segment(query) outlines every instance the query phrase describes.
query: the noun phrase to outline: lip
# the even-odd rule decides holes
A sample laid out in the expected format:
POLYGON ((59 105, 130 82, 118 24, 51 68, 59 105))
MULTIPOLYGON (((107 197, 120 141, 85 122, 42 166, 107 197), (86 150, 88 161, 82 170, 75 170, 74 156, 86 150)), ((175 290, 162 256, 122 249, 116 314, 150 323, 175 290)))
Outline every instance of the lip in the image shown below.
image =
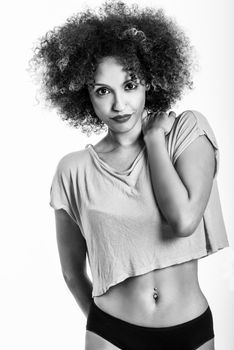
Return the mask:
POLYGON ((115 117, 111 118, 117 121, 121 121, 122 120, 123 121, 128 120, 131 116, 133 114, 126 114, 122 115, 119 115, 115 117))

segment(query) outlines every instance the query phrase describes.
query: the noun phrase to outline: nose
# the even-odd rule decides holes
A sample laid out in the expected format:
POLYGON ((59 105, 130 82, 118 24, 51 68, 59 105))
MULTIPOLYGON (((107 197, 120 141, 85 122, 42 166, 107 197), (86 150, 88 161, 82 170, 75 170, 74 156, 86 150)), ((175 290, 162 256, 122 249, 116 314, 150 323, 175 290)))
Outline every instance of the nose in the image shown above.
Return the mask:
POLYGON ((113 110, 116 111, 120 112, 124 110, 125 108, 125 102, 122 96, 116 94, 114 97, 114 99, 112 107, 113 110))

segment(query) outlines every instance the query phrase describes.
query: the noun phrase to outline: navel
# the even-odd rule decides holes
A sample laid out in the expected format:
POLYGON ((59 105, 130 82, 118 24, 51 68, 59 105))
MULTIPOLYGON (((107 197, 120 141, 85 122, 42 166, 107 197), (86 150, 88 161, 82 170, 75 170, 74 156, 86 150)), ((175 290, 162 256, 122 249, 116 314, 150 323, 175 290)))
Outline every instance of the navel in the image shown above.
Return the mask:
POLYGON ((155 301, 155 303, 158 301, 159 297, 159 293, 157 288, 156 287, 154 288, 153 297, 155 301))

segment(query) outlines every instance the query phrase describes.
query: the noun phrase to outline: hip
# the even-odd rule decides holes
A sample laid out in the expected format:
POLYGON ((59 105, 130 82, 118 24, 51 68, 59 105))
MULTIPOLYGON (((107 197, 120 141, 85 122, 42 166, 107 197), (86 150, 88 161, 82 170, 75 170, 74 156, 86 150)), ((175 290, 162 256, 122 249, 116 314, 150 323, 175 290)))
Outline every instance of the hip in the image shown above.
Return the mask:
POLYGON ((169 327, 144 327, 129 323, 114 317, 104 312, 96 306, 94 302, 92 301, 86 325, 86 350, 103 349, 109 349, 140 350, 145 349, 152 350, 156 348, 159 350, 165 350, 178 349, 183 350, 206 349, 214 349, 214 334, 212 313, 209 307, 200 315, 184 323, 177 324, 169 327))

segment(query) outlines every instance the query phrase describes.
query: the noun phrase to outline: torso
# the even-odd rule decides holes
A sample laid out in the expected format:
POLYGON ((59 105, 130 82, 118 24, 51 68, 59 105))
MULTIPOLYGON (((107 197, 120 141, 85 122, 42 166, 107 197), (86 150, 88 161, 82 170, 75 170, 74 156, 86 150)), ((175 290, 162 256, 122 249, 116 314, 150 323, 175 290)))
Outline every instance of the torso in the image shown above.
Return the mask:
MULTIPOLYGON (((130 323, 142 326, 151 327, 166 327, 185 322, 198 316, 204 312, 208 306, 208 303, 200 288, 198 280, 197 260, 190 261, 161 269, 154 270, 142 275, 131 277, 113 286, 104 294, 94 298, 95 304, 101 309, 111 315, 130 323), (155 302, 153 296, 155 286, 158 291, 158 297, 155 302)), ((101 159, 119 171, 124 171, 130 167, 142 147, 138 145, 134 149, 118 153, 116 150, 103 152, 102 142, 95 146, 95 150, 101 159)))

